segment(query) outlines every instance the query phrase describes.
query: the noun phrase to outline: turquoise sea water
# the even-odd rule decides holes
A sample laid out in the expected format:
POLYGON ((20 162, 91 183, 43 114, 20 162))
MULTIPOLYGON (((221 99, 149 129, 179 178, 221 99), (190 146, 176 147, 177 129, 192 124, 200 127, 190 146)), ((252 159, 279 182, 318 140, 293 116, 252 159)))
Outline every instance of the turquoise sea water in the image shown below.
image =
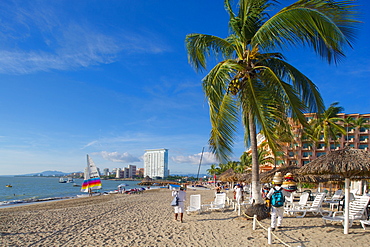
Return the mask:
MULTIPOLYGON (((80 192, 81 187, 74 187, 72 183, 59 183, 59 178, 55 177, 0 177, 0 206, 44 199, 52 199, 62 197, 62 198, 69 197, 74 197, 85 193, 80 192), (7 184, 11 184, 13 187, 6 187, 7 184)), ((143 187, 138 185, 137 186, 138 181, 124 181, 102 180, 103 187, 100 192, 117 190, 118 185, 123 183, 127 184, 126 190, 143 187)), ((84 179, 74 179, 75 184, 81 185, 84 179)))

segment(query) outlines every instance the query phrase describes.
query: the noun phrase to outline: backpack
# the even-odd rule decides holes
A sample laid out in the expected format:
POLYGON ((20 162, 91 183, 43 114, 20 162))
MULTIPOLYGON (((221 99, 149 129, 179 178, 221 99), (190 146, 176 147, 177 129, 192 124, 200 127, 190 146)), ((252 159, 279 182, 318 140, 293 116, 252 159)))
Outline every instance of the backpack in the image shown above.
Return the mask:
POLYGON ((282 207, 284 205, 285 199, 284 194, 283 196, 282 188, 279 189, 281 190, 274 190, 276 191, 272 194, 271 199, 271 205, 275 207, 282 207))

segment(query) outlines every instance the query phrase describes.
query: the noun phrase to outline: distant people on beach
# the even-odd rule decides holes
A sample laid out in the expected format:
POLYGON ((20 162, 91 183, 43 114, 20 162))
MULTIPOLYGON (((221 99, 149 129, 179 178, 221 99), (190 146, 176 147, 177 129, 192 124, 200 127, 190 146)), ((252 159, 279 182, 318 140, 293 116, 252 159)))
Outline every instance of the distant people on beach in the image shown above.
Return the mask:
POLYGON ((215 188, 216 192, 216 194, 221 193, 221 187, 219 186, 215 188))
POLYGON ((266 184, 263 186, 262 193, 262 197, 265 199, 270 190, 269 186, 270 185, 266 184))
POLYGON ((178 196, 178 206, 174 206, 174 211, 175 221, 178 221, 178 216, 180 216, 180 220, 181 224, 183 222, 184 204, 184 203, 186 199, 186 192, 184 191, 184 187, 180 187, 180 190, 178 191, 174 190, 173 192, 172 190, 172 197, 178 196))

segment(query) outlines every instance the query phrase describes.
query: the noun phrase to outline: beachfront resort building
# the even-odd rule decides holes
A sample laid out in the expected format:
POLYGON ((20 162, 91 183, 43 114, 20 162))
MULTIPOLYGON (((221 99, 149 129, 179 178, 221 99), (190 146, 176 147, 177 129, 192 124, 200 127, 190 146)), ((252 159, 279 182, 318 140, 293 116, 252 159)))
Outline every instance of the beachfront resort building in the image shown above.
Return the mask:
MULTIPOLYGON (((339 113, 336 117, 345 119, 350 117, 355 120, 361 118, 366 121, 364 123, 365 126, 359 127, 351 126, 345 128, 348 129, 347 135, 343 135, 336 141, 330 139, 330 147, 326 147, 323 135, 319 141, 315 144, 311 141, 302 137, 302 126, 299 124, 292 124, 292 129, 294 136, 294 141, 283 146, 283 156, 277 159, 275 164, 267 163, 260 166, 260 171, 263 172, 273 169, 275 165, 278 167, 283 164, 290 165, 295 165, 299 167, 306 165, 311 161, 319 157, 332 151, 340 149, 347 145, 357 149, 362 149, 370 152, 370 128, 365 125, 370 125, 370 114, 349 114, 339 113)), ((259 133, 257 137, 258 146, 261 147, 263 143, 267 142, 263 134, 259 133)), ((308 122, 316 116, 313 113, 304 114, 308 122)), ((264 145, 263 148, 273 157, 272 153, 268 145, 264 145)), ((251 152, 250 148, 247 152, 251 152)))
POLYGON ((144 159, 144 177, 148 176, 151 178, 164 178, 168 177, 169 173, 168 166, 168 149, 154 149, 152 150, 145 150, 144 159))
POLYGON ((136 166, 134 165, 128 165, 128 167, 122 168, 116 168, 116 178, 134 178, 136 175, 136 166))
MULTIPOLYGON (((336 117, 345 119, 350 117, 355 120, 362 118, 366 121, 364 126, 349 126, 345 128, 348 129, 347 135, 343 135, 336 141, 330 139, 330 147, 325 146, 324 136, 322 135, 320 140, 315 144, 308 140, 301 137, 302 126, 298 125, 293 125, 293 131, 295 139, 294 142, 284 147, 283 163, 290 165, 296 165, 300 167, 319 157, 332 151, 341 149, 348 145, 357 149, 362 149, 370 152, 370 128, 366 127, 366 125, 370 125, 370 114, 349 114, 339 113, 336 117)), ((310 113, 305 115, 308 122, 314 118, 314 114, 310 113)))
POLYGON ((143 177, 144 175, 144 168, 137 168, 136 172, 136 176, 139 177, 143 177))

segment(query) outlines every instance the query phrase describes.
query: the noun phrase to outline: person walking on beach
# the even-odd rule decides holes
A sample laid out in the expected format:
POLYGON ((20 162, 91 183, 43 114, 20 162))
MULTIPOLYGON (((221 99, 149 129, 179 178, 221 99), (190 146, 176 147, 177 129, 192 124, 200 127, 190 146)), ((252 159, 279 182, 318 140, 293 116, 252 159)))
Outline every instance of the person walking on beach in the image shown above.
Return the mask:
POLYGON ((282 172, 280 172, 275 173, 272 184, 276 185, 272 188, 270 190, 266 197, 266 198, 270 200, 271 208, 271 228, 273 232, 276 228, 281 228, 283 219, 284 208, 285 196, 289 196, 291 194, 290 193, 284 190, 281 186, 283 182, 283 177, 281 173, 282 172))
POLYGON ((172 195, 173 197, 177 196, 178 198, 178 206, 175 206, 174 209, 175 217, 175 221, 179 220, 178 219, 178 215, 180 215, 180 220, 181 224, 183 222, 184 204, 184 203, 186 199, 186 192, 184 191, 184 187, 180 187, 180 191, 172 191, 172 195))
POLYGON ((242 202, 239 201, 242 199, 243 193, 242 189, 240 185, 241 184, 237 184, 235 187, 234 191, 235 193, 235 198, 238 205, 242 202))

